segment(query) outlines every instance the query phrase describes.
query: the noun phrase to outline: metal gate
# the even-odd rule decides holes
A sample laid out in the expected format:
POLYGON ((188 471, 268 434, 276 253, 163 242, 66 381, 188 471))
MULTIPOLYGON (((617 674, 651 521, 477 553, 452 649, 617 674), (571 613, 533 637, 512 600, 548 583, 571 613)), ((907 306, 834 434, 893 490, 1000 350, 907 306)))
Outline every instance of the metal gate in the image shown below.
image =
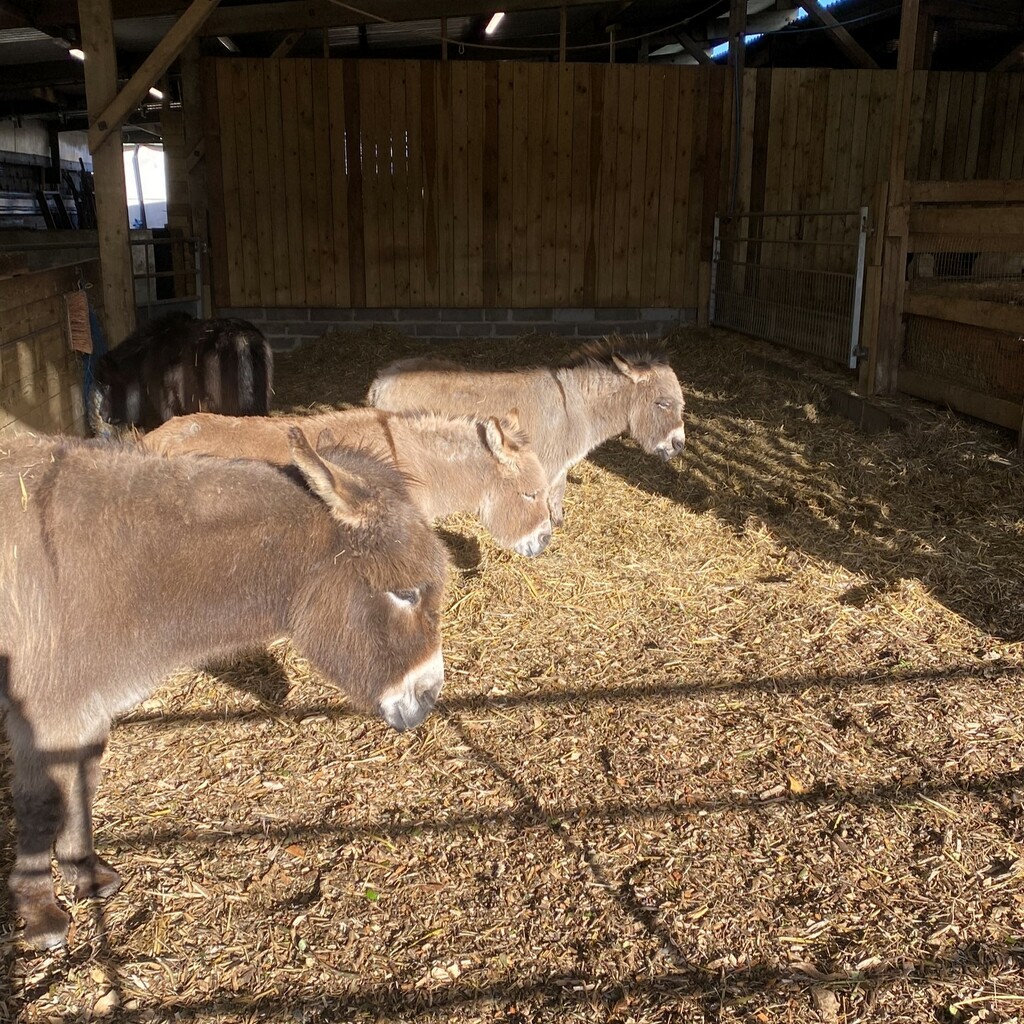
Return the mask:
POLYGON ((763 338, 847 367, 856 369, 859 353, 868 209, 864 207, 854 211, 775 211, 738 214, 731 217, 716 216, 709 314, 711 323, 763 338))

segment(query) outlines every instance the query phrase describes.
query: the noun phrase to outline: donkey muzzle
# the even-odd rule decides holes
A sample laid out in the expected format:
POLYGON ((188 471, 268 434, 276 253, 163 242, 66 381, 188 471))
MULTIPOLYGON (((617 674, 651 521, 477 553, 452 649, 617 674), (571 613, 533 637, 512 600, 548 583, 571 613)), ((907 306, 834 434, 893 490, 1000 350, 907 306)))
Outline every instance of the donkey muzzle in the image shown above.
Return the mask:
POLYGON ((669 461, 676 456, 683 452, 685 448, 685 433, 681 430, 672 433, 656 450, 661 457, 663 461, 669 461))
POLYGON ((514 549, 518 554, 530 557, 538 555, 545 550, 551 540, 552 532, 550 520, 529 536, 522 539, 514 545, 514 549))
POLYGON ((379 713, 386 723, 398 731, 405 731, 419 725, 431 712, 443 686, 444 680, 444 662, 440 646, 428 659, 407 673, 400 684, 379 702, 379 713))

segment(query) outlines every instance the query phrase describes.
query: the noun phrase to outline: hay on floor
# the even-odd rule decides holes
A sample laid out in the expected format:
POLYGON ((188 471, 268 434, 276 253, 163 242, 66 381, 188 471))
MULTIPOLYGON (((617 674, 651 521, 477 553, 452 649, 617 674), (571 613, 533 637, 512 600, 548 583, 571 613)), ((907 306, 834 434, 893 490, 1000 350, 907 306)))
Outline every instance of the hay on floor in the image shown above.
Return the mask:
MULTIPOLYGON (((628 441, 612 441, 569 474, 565 523, 544 555, 530 561, 497 549, 469 515, 441 523, 454 554, 444 629, 449 679, 440 709, 412 735, 354 715, 287 647, 176 679, 129 715, 113 734, 96 810, 98 847, 124 872, 126 888, 108 902, 76 905, 69 953, 38 956, 10 941, 1 948, 0 1020, 259 1021, 571 1021, 1010 1022, 1024 1015, 1021 780, 1024 769, 1024 483, 1007 434, 923 407, 906 432, 866 436, 828 411, 826 386, 749 360, 750 344, 728 332, 684 329, 668 341, 688 398, 688 451, 673 465, 649 459, 628 441)), ((426 347, 382 328, 358 336, 333 335, 277 363, 277 408, 310 410, 360 402, 377 366, 426 347)), ((498 365, 558 359, 571 345, 563 339, 527 336, 505 343, 469 339, 433 346, 447 356, 498 365)))

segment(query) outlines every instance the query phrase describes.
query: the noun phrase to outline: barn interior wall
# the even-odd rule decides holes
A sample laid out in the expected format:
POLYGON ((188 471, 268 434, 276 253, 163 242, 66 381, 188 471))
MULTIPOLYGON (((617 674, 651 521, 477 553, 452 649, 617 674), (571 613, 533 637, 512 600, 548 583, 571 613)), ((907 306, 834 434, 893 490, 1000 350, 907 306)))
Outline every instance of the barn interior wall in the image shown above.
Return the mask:
MULTIPOLYGON (((760 68, 742 73, 742 118, 737 132, 731 131, 732 73, 724 67, 453 62, 231 59, 204 65, 215 305, 221 308, 677 308, 695 311, 706 301, 715 214, 729 209, 850 209, 873 204, 887 173, 896 72, 760 68), (736 184, 729 177, 733 145, 740 146, 736 184)), ((1018 118, 1020 75, 921 71, 915 75, 908 167, 920 179, 1010 178, 1024 175, 1024 117, 1018 118)), ((780 230, 804 230, 794 220, 780 230)))
POLYGON ((66 322, 64 295, 86 285, 90 304, 102 318, 102 294, 98 261, 92 261, 0 277, 0 308, 5 312, 0 324, 0 436, 28 430, 41 433, 85 434, 82 359, 71 347, 66 322))

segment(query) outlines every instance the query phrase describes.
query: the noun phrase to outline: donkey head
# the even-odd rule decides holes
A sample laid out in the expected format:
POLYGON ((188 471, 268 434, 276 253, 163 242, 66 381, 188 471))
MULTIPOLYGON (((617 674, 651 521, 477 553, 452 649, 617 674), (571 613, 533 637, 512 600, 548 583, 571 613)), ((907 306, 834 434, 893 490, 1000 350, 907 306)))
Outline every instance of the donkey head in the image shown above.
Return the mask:
POLYGON ((615 353, 611 360, 614 367, 632 383, 628 416, 629 434, 649 454, 658 454, 665 462, 682 452, 685 446, 685 430, 683 419, 685 404, 680 384, 674 372, 667 363, 626 357, 615 353))
POLYGON ((492 417, 480 423, 479 430, 482 442, 495 461, 494 472, 489 473, 479 513, 482 523, 500 545, 514 550, 521 555, 533 556, 542 552, 550 541, 552 528, 548 510, 547 493, 548 486, 547 477, 536 454, 530 447, 527 437, 520 427, 517 412, 513 411, 500 418, 492 417))
POLYGON ((389 465, 363 452, 339 448, 315 452, 298 427, 288 431, 293 461, 312 492, 326 504, 333 522, 332 556, 322 560, 302 583, 292 612, 291 633, 297 648, 326 676, 344 688, 365 709, 377 712, 393 729, 404 730, 416 726, 430 713, 445 680, 440 637, 440 609, 447 564, 447 550, 409 498, 403 477, 389 465))

